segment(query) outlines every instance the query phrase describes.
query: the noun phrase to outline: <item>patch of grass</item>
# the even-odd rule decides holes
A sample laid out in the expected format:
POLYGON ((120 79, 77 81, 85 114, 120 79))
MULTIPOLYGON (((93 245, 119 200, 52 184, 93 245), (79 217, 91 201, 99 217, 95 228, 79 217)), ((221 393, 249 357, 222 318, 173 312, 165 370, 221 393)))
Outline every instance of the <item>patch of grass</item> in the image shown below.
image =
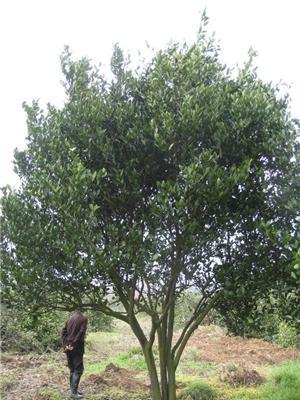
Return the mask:
MULTIPOLYGON (((260 392, 260 388, 247 388, 243 387, 235 388, 231 387, 227 384, 221 383, 216 375, 215 376, 204 379, 200 381, 205 385, 209 385, 210 389, 215 393, 213 399, 218 400, 265 400, 258 397, 258 395, 260 392)), ((180 376, 180 379, 177 380, 179 385, 186 385, 189 387, 199 383, 199 378, 191 376, 180 376)), ((178 393, 181 395, 185 392, 182 390, 178 393)))
POLYGON ((128 369, 133 368, 138 370, 142 370, 146 369, 146 365, 142 351, 140 348, 134 348, 125 353, 121 353, 119 356, 115 357, 115 364, 123 368, 127 368, 128 369))
POLYGON ((137 345, 137 339, 126 329, 122 334, 119 330, 115 330, 111 332, 102 332, 90 333, 87 338, 86 345, 87 343, 87 351, 89 354, 96 353, 99 357, 103 357, 107 358, 112 357, 118 354, 118 353, 126 351, 137 345))
POLYGON ((43 389, 36 393, 36 394, 33 398, 33 400, 64 400, 65 398, 57 391, 53 389, 43 389))
POLYGON ((263 399, 259 397, 261 391, 260 388, 252 388, 254 387, 248 388, 242 387, 234 388, 227 385, 221 385, 223 386, 218 386, 214 387, 217 393, 217 399, 220 400, 263 400, 263 399))
POLYGON ((262 393, 262 397, 259 398, 259 400, 300 400, 300 362, 290 362, 280 367, 276 368, 272 375, 270 380, 265 385, 262 393))
POLYGON ((129 393, 125 391, 120 389, 110 388, 106 388, 102 390, 101 389, 101 393, 94 394, 90 394, 85 398, 88 400, 151 400, 151 397, 144 392, 136 393, 129 393))
POLYGON ((193 348, 187 348, 184 353, 180 361, 178 371, 178 375, 184 375, 191 376, 195 375, 203 377, 209 377, 214 375, 218 367, 217 363, 211 362, 204 362, 199 360, 199 353, 197 349, 193 348))
POLYGON ((180 393, 179 398, 181 400, 212 400, 217 399, 217 394, 215 390, 210 386, 207 384, 203 382, 198 381, 191 384, 180 393))
POLYGON ((17 385, 17 379, 15 375, 13 374, 9 374, 11 375, 2 376, 0 379, 0 397, 4 399, 5 397, 3 396, 17 385))
POLYGON ((300 362, 292 362, 281 366, 269 368, 266 369, 268 377, 266 383, 258 387, 231 387, 227 384, 221 383, 214 377, 213 379, 209 379, 210 386, 216 391, 218 400, 300 400, 300 362))
POLYGON ((98 346, 100 349, 107 348, 107 346, 112 345, 113 345, 118 342, 119 338, 119 333, 117 332, 91 332, 93 333, 89 333, 86 342, 88 350, 98 350, 98 346))
POLYGON ((86 376, 92 374, 99 373, 103 372, 105 368, 108 363, 108 360, 104 360, 106 361, 101 361, 96 363, 88 364, 85 365, 84 376, 86 376))
POLYGON ((89 375, 93 373, 98 373, 103 372, 105 368, 108 364, 112 363, 121 368, 140 370, 146 370, 146 365, 143 354, 141 349, 135 347, 130 350, 96 363, 91 364, 87 364, 85 368, 85 375, 89 375))
POLYGON ((214 363, 206 362, 202 362, 191 360, 186 359, 181 361, 178 371, 180 375, 194 375, 206 377, 210 377, 215 375, 218 367, 218 365, 214 363))

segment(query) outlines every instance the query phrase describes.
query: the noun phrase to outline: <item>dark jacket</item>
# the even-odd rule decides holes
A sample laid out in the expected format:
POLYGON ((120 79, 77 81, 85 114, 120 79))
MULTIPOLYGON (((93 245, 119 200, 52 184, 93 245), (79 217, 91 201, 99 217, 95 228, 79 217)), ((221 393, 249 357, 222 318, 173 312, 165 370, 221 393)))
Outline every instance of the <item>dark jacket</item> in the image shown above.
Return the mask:
POLYGON ((87 326, 87 318, 79 312, 75 312, 70 319, 66 322, 62 332, 61 338, 62 344, 64 348, 68 345, 73 346, 73 351, 77 351, 84 352, 84 340, 86 332, 87 326))

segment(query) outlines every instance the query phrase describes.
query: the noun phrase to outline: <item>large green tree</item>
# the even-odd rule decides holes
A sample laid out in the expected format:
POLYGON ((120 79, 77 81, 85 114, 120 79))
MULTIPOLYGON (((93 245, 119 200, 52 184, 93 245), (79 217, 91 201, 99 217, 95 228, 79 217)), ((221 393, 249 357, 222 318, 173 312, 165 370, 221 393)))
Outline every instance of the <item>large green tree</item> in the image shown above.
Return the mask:
POLYGON ((84 309, 95 309, 124 321, 130 325, 142 348, 150 375, 153 400, 175 400, 175 373, 187 341, 206 315, 218 302, 237 294, 247 296, 266 290, 277 279, 293 257, 287 238, 294 238, 293 225, 297 212, 285 205, 299 196, 296 183, 299 178, 299 159, 296 151, 298 127, 288 114, 288 97, 280 98, 278 88, 259 79, 250 62, 235 74, 220 63, 218 46, 200 32, 197 42, 191 46, 174 44, 154 55, 152 61, 136 70, 131 70, 119 47, 115 47, 111 63, 113 79, 108 82, 86 58, 75 62, 67 49, 62 56, 62 68, 65 78, 66 102, 60 110, 50 105, 43 111, 36 102, 24 106, 28 116, 27 150, 15 152, 15 166, 22 182, 17 190, 5 189, 2 201, 3 295, 7 302, 27 302, 55 308, 68 309, 79 305, 84 309), (179 336, 173 337, 176 303, 182 294, 189 289, 196 289, 202 294, 193 312, 179 336), (138 318, 140 312, 147 313, 151 319, 151 332, 144 332, 138 318), (153 348, 158 343, 159 360, 154 357, 153 348), (122 304, 123 309, 112 306, 114 301, 122 304))

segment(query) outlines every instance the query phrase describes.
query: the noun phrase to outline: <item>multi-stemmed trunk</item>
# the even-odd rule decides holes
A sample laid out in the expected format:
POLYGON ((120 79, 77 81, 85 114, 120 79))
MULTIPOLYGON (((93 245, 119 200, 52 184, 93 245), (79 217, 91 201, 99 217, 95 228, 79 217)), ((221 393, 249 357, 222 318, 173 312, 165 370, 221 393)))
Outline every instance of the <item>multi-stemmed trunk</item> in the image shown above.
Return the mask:
POLYGON ((192 316, 185 326, 177 339, 173 338, 174 326, 175 305, 173 301, 168 307, 167 311, 161 319, 156 331, 158 340, 158 352, 159 356, 160 380, 158 380, 158 375, 155 362, 153 355, 153 348, 149 346, 149 355, 145 356, 150 378, 151 382, 152 400, 176 400, 176 371, 181 357, 188 340, 204 318, 223 294, 221 290, 206 298, 202 298, 199 302, 192 316), (150 362, 146 360, 149 358, 150 362))
POLYGON ((176 340, 173 339, 175 306, 172 302, 168 307, 167 312, 164 313, 162 318, 158 319, 152 318, 152 327, 149 340, 144 334, 136 318, 134 316, 131 321, 131 326, 141 345, 149 374, 151 385, 151 392, 152 400, 176 400, 176 371, 183 351, 190 337, 197 328, 200 323, 223 293, 219 291, 206 302, 200 300, 198 312, 194 313, 176 340), (157 335, 158 342, 158 361, 154 356, 154 340, 157 335), (157 366, 159 364, 159 372, 157 366))
POLYGON ((143 351, 149 375, 151 384, 151 390, 152 400, 176 400, 176 381, 175 374, 176 370, 174 357, 172 356, 171 347, 167 342, 167 337, 162 334, 162 332, 158 332, 158 343, 159 365, 160 370, 158 374, 157 368, 157 364, 154 355, 153 351, 153 347, 149 348, 149 346, 144 346, 143 351))
POLYGON ((124 289, 118 276, 112 272, 112 277, 114 280, 119 297, 126 311, 127 315, 121 314, 114 311, 112 315, 129 324, 140 344, 143 352, 148 371, 151 384, 151 392, 152 400, 176 400, 176 370, 185 347, 189 339, 204 318, 222 295, 222 291, 218 291, 202 296, 195 308, 193 313, 177 339, 173 337, 174 330, 176 287, 177 275, 173 273, 165 293, 164 300, 158 309, 158 300, 155 306, 151 299, 149 299, 150 308, 147 310, 151 318, 151 329, 149 335, 145 334, 136 316, 135 309, 135 290, 141 293, 137 288, 137 283, 134 279, 124 295, 124 289), (157 337, 159 359, 157 361, 154 356, 154 346, 157 337))
POLYGON ((171 400, 176 400, 176 390, 175 373, 176 371, 174 358, 172 354, 172 345, 174 322, 174 305, 172 305, 157 330, 158 342, 159 361, 160 369, 160 382, 162 398, 164 400, 168 399, 171 400))

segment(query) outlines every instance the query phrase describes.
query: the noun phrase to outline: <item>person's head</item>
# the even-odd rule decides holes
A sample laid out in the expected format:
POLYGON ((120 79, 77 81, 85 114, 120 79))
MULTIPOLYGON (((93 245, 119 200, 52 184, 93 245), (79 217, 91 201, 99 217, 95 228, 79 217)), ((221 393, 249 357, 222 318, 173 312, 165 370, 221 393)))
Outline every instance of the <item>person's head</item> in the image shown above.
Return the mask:
POLYGON ((83 310, 81 306, 80 305, 78 306, 75 308, 74 307, 73 314, 82 314, 83 310))

